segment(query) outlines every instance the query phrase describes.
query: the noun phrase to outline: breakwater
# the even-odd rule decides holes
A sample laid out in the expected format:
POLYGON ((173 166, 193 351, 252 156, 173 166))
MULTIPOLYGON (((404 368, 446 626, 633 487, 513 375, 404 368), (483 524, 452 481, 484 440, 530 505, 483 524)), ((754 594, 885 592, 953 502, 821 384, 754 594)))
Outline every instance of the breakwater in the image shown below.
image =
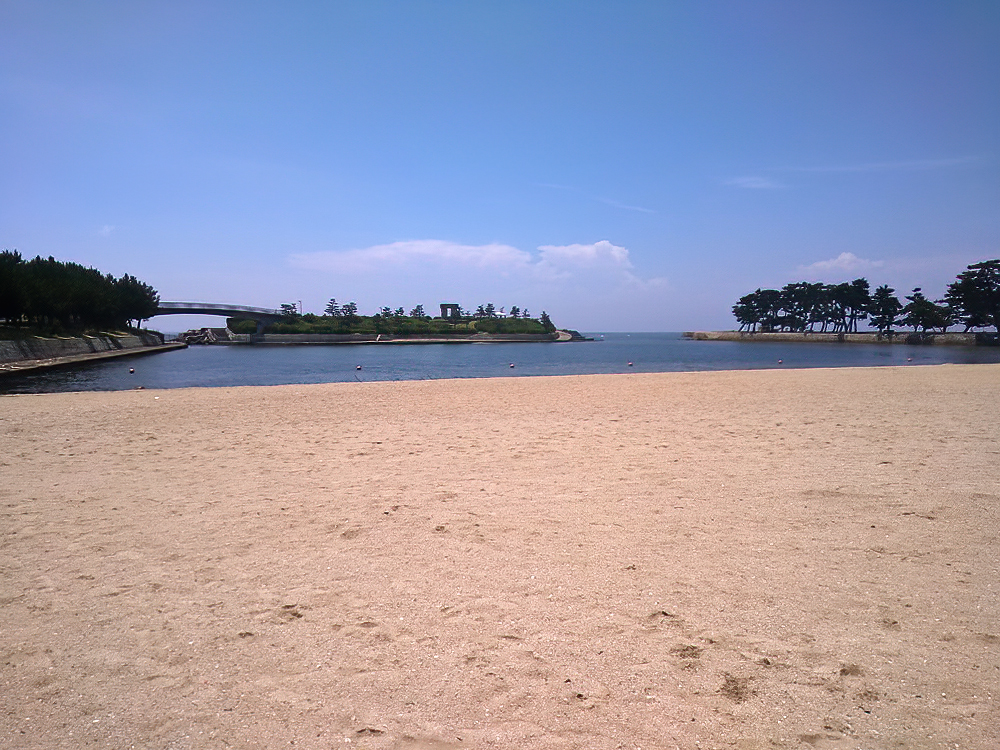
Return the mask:
POLYGON ((125 333, 106 333, 90 336, 86 335, 71 337, 50 337, 34 336, 21 339, 0 341, 0 373, 21 373, 72 365, 90 361, 146 354, 186 347, 184 343, 164 343, 162 336, 153 332, 125 333))
POLYGON ((852 333, 778 332, 714 331, 694 331, 681 334, 685 339, 704 341, 757 342, 807 343, 888 344, 954 346, 997 346, 998 338, 996 334, 984 333, 914 333, 898 332, 891 334, 883 334, 875 332, 852 333))

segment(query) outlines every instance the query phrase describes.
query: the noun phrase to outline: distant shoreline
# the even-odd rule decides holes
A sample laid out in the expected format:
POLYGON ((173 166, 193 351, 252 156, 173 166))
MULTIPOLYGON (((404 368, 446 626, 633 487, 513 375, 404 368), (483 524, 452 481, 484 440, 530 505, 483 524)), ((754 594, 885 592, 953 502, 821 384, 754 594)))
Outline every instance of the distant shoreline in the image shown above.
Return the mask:
POLYGON ((407 336, 396 334, 234 334, 225 329, 204 329, 198 337, 186 336, 187 342, 194 345, 253 345, 257 346, 320 345, 356 345, 361 344, 398 345, 446 344, 495 343, 546 343, 591 340, 572 330, 557 330, 551 333, 537 334, 513 334, 477 333, 469 335, 455 334, 439 335, 431 334, 407 336))
POLYGON ((779 332, 717 331, 689 331, 682 333, 683 338, 700 341, 758 342, 813 343, 886 344, 964 346, 997 346, 1000 341, 995 333, 924 333, 898 332, 887 335, 875 332, 853 333, 779 332))

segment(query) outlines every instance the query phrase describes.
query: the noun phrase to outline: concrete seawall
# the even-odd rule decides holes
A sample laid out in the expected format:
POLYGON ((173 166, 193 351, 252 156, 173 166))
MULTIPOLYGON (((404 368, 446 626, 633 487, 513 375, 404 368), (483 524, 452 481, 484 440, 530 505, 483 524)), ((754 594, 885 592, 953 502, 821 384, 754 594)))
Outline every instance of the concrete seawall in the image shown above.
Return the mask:
POLYGON ((874 333, 819 333, 720 331, 696 331, 682 333, 683 337, 691 340, 710 341, 759 342, 889 344, 962 346, 997 345, 998 339, 996 334, 982 333, 930 333, 926 334, 899 332, 889 335, 874 333))
POLYGON ((22 339, 0 341, 0 373, 21 373, 111 358, 142 355, 186 347, 184 343, 164 343, 161 336, 153 333, 142 332, 137 334, 127 334, 109 333, 93 336, 65 337, 30 337, 22 339))

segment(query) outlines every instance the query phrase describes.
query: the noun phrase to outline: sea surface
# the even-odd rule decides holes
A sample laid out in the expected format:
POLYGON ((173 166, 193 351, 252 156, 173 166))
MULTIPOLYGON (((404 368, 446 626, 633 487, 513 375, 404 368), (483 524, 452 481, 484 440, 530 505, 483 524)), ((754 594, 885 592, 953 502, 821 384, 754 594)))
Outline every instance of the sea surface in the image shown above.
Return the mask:
POLYGON ((932 346, 757 342, 752 343, 684 340, 679 333, 587 333, 596 340, 588 342, 395 345, 201 346, 132 358, 116 359, 31 375, 0 377, 0 393, 22 393, 202 387, 501 377, 520 377, 642 372, 705 371, 780 368, 904 366, 951 363, 1000 363, 1000 348, 932 346))

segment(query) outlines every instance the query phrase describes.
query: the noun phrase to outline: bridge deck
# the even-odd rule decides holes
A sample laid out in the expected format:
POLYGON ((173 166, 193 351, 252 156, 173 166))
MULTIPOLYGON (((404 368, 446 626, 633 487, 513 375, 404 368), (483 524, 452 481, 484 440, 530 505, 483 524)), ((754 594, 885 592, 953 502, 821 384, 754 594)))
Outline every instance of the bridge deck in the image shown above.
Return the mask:
POLYGON ((283 315, 281 310, 241 305, 213 303, 187 302, 160 302, 155 315, 189 314, 211 315, 262 320, 280 319, 283 315))

